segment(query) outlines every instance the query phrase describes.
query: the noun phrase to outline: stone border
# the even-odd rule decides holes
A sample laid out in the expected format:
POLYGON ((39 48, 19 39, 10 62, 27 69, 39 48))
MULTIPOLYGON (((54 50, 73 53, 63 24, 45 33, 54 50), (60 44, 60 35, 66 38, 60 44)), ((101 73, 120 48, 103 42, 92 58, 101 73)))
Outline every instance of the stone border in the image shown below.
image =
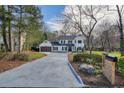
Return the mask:
POLYGON ((68 63, 68 65, 73 74, 77 80, 82 86, 80 87, 85 87, 85 86, 81 78, 74 69, 70 63, 68 63))

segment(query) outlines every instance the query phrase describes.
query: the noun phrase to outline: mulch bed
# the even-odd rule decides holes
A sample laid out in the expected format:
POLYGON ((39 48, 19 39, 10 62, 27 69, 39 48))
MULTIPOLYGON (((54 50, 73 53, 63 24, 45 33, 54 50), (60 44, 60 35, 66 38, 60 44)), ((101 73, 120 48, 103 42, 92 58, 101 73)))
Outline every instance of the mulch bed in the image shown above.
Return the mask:
MULTIPOLYGON (((23 65, 24 64, 29 63, 25 61, 20 61, 20 60, 12 60, 10 61, 10 60, 8 60, 9 58, 11 58, 14 54, 16 54, 16 52, 13 52, 12 53, 10 52, 10 53, 9 52, 7 54, 5 54, 0 58, 0 73, 14 68, 23 65), (8 58, 8 59, 7 58, 8 58)), ((36 53, 31 51, 24 51, 23 53, 27 54, 36 53)), ((46 55, 44 54, 44 58, 46 55)), ((32 62, 33 60, 29 62, 32 62)), ((34 60, 36 60, 35 58, 34 60)))
POLYGON ((26 63, 28 62, 16 61, 10 61, 4 62, 6 61, 2 62, 4 61, 0 62, 0 73, 11 69, 17 67, 26 63))
POLYGON ((116 78, 115 82, 116 80, 116 85, 114 85, 114 86, 110 84, 110 83, 102 73, 101 73, 94 75, 89 75, 84 73, 79 70, 79 65, 83 63, 81 62, 73 62, 73 56, 70 52, 70 54, 68 54, 68 59, 71 64, 75 70, 79 75, 80 76, 84 83, 84 84, 88 85, 85 87, 94 87, 99 88, 103 88, 107 87, 105 88, 111 87, 109 88, 114 87, 124 87, 124 76, 123 76, 118 72, 116 72, 115 80, 116 78))
POLYGON ((89 86, 90 87, 113 87, 111 85, 105 77, 101 74, 96 76, 94 75, 88 75, 78 70, 78 65, 82 63, 79 63, 71 62, 71 64, 76 71, 80 76, 82 79, 84 83, 85 84, 89 86))
POLYGON ((93 75, 88 75, 78 70, 79 63, 80 64, 82 63, 80 62, 70 62, 73 67, 80 76, 82 79, 84 83, 85 84, 89 86, 87 87, 91 87, 104 88, 119 87, 124 87, 124 77, 122 77, 118 72, 116 75, 116 85, 114 86, 112 86, 109 82, 104 76, 103 74, 93 75))

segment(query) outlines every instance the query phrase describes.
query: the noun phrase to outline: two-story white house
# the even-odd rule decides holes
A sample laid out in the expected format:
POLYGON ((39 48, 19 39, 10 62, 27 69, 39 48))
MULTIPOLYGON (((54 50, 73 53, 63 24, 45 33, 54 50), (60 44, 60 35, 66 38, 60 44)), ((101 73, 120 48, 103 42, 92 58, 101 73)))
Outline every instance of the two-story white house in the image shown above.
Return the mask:
POLYGON ((83 51, 84 47, 84 38, 82 36, 78 36, 72 35, 74 36, 70 35, 72 36, 68 35, 66 36, 60 36, 55 39, 56 40, 52 40, 50 41, 46 40, 42 43, 39 45, 39 51, 48 52, 67 52, 71 51, 74 52, 79 51, 83 51))

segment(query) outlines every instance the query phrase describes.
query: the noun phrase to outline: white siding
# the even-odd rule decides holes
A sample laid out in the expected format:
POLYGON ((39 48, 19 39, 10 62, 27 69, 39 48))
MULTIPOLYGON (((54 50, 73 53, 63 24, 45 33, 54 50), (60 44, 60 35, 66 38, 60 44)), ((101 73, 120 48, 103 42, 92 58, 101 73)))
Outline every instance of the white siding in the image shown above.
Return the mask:
MULTIPOLYGON (((51 42, 50 41, 45 41, 39 45, 40 48, 41 46, 49 46, 49 47, 52 47, 52 50, 53 52, 68 52, 68 50, 70 50, 68 46, 61 46, 59 45, 58 47, 57 45, 52 46, 51 42), (56 50, 53 49, 53 47, 56 47, 59 48, 56 50), (65 47, 68 47, 65 49, 65 47), (62 49, 62 47, 64 48, 62 49), (66 49, 67 49, 67 50, 66 49)), ((82 36, 77 36, 74 40, 72 40, 72 44, 74 44, 74 46, 70 46, 72 51, 77 51, 77 47, 78 49, 81 48, 81 51, 84 48, 84 38, 82 36), (80 40, 81 41, 81 43, 78 43, 78 40, 80 40), (75 41, 77 41, 75 42, 75 41)), ((68 44, 68 42, 69 40, 59 40, 58 42, 59 42, 60 44, 68 44), (61 41, 63 42, 61 43, 61 41), (66 42, 64 43, 64 41, 66 42)))
POLYGON ((58 47, 58 50, 53 50, 53 47, 52 50, 54 52, 59 52, 57 51, 62 52, 67 52, 68 51, 68 47, 66 51, 65 48, 66 46, 52 46, 54 47, 58 47), (63 47, 63 51, 62 48, 63 47))
POLYGON ((76 40, 76 43, 74 43, 76 48, 81 47, 83 50, 84 46, 84 40, 82 36, 79 36, 75 38, 74 41, 76 40), (81 43, 78 43, 78 40, 81 40, 81 43))

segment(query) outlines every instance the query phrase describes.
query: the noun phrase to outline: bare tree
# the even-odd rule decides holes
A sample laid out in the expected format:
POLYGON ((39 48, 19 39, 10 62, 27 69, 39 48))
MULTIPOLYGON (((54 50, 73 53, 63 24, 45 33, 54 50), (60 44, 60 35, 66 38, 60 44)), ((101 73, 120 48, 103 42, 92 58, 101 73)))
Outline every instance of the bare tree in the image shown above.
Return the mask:
POLYGON ((118 26, 120 34, 120 48, 121 56, 124 56, 124 37, 123 28, 122 15, 122 11, 123 7, 120 9, 118 5, 116 5, 118 16, 119 20, 118 18, 118 26))
POLYGON ((62 27, 63 28, 59 31, 60 33, 60 35, 68 35, 66 34, 75 35, 80 34, 80 31, 75 28, 75 24, 72 24, 70 20, 64 16, 63 18, 63 13, 60 17, 62 18, 55 20, 58 25, 59 23, 62 27))
POLYGON ((114 48, 118 48, 116 46, 117 42, 115 42, 116 38, 118 34, 118 30, 117 26, 105 19, 105 20, 102 21, 97 27, 96 32, 95 30, 96 36, 96 37, 93 43, 94 43, 95 47, 107 52, 112 51, 113 51, 114 48))
POLYGON ((97 24, 105 15, 105 14, 102 16, 97 17, 98 14, 102 11, 103 7, 99 6, 91 6, 93 5, 87 6, 88 5, 84 6, 76 5, 78 6, 70 6, 69 9, 70 10, 69 13, 65 13, 64 16, 73 24, 75 24, 72 26, 82 33, 82 35, 86 37, 87 41, 87 47, 90 52, 90 56, 92 52, 92 40, 91 35, 92 37, 92 32, 93 32, 97 24))

